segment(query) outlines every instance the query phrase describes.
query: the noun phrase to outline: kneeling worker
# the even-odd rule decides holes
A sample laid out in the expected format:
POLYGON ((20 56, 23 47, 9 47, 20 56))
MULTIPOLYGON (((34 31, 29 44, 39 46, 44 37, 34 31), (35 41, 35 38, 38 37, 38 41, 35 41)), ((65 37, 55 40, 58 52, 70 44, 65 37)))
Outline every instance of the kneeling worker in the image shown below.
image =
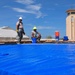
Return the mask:
POLYGON ((39 41, 40 43, 41 36, 42 35, 38 32, 36 27, 33 27, 33 32, 32 30, 31 38, 36 38, 38 43, 39 41))

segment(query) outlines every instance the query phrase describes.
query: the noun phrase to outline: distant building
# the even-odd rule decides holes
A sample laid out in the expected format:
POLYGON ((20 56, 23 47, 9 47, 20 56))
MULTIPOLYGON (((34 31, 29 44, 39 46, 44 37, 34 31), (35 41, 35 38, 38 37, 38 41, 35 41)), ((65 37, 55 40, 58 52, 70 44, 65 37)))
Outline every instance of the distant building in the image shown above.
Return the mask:
POLYGON ((66 23, 66 35, 68 36, 69 40, 71 40, 75 41, 75 10, 73 9, 69 10, 67 10, 67 14, 66 23))
MULTIPOLYGON (((0 30, 0 41, 1 39, 4 40, 2 39, 9 40, 16 40, 17 34, 17 32, 11 28, 7 26, 3 26, 5 27, 1 27, 0 30)), ((23 39, 29 39, 29 37, 25 35, 24 34, 23 39)))

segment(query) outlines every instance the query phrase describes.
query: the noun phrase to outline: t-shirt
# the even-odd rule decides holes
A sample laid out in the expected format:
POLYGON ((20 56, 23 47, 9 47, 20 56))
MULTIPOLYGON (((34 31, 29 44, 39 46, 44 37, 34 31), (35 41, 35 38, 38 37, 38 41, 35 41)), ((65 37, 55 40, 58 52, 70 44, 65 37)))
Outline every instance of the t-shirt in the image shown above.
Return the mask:
POLYGON ((37 32, 33 31, 32 32, 33 35, 34 33, 34 37, 37 37, 38 32, 36 31, 37 32))

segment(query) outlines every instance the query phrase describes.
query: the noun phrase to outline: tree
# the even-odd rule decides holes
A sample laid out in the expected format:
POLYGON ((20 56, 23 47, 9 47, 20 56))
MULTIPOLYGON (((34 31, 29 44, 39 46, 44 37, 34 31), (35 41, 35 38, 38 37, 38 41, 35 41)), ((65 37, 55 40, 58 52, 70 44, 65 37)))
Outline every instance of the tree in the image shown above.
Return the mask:
POLYGON ((52 39, 52 36, 48 36, 45 38, 49 39, 52 39))

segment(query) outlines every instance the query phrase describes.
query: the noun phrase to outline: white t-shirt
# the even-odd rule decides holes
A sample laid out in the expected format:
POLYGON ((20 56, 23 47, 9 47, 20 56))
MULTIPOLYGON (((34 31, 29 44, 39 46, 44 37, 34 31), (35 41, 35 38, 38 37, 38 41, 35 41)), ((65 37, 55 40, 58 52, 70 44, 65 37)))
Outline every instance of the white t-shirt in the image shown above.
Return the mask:
POLYGON ((34 34, 34 37, 37 37, 38 33, 37 31, 35 32, 36 31, 32 31, 32 34, 34 34))

